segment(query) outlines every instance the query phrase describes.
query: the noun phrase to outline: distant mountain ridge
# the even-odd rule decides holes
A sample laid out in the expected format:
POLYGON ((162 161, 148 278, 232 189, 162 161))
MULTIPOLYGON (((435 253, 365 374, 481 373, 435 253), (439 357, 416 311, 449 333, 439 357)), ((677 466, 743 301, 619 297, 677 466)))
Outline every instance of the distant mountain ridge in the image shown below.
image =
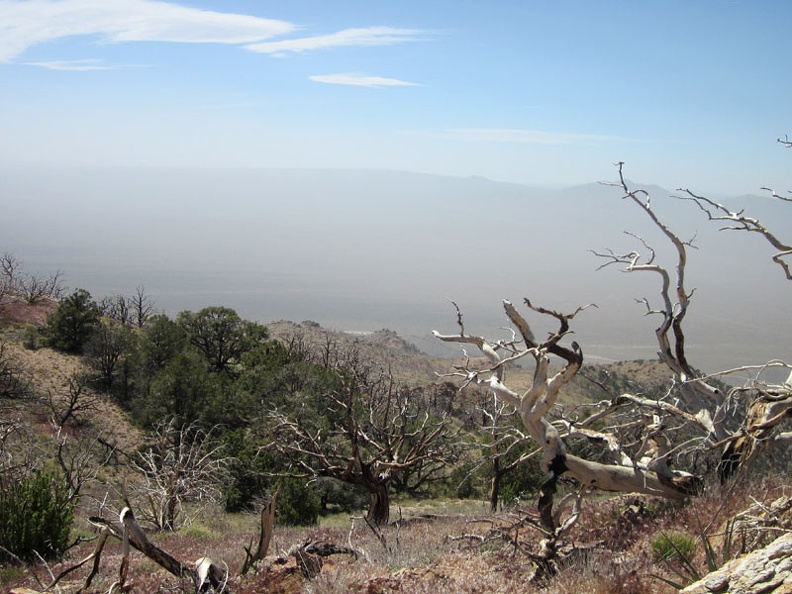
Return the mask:
MULTIPOLYGON (((2 251, 14 252, 31 271, 62 270, 67 286, 87 288, 95 296, 130 292, 142 284, 160 308, 168 312, 223 304, 254 320, 315 320, 325 327, 369 331, 389 327, 426 351, 435 353, 430 330, 455 331, 455 313, 449 299, 460 305, 470 332, 498 336, 506 322, 500 303, 504 297, 518 303, 526 296, 539 305, 569 311, 590 302, 598 305, 575 318, 576 338, 590 355, 613 359, 653 357, 655 321, 635 299, 657 300, 657 280, 646 274, 625 276, 614 267, 597 270, 604 262, 589 251, 648 251, 624 230, 636 233, 657 251, 657 259, 672 270, 676 260, 665 239, 619 189, 598 183, 556 190, 475 178, 457 178, 398 171, 108 168, 4 170, 0 179, 2 251)), ((690 316, 690 352, 698 366, 711 371, 741 362, 761 362, 787 351, 792 322, 787 314, 788 288, 769 259, 768 246, 745 234, 721 233, 695 205, 668 197, 674 192, 649 186, 658 215, 686 240, 695 237, 700 250, 689 250, 688 283, 696 290, 690 316)), ((778 230, 792 228, 792 209, 761 197, 744 199, 778 230)))

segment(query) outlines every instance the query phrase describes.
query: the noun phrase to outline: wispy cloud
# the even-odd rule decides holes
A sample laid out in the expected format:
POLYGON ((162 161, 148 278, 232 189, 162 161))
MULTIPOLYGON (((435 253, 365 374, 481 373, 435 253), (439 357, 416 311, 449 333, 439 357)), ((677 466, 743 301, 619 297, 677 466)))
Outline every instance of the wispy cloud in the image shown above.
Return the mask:
POLYGON ((411 132, 417 134, 456 140, 486 142, 506 142, 532 144, 555 145, 587 144, 595 142, 611 141, 618 140, 623 141, 627 139, 611 136, 601 135, 554 132, 524 129, 484 128, 460 128, 437 132, 411 132))
POLYGON ((28 65, 36 66, 52 70, 71 71, 86 71, 107 70, 114 69, 114 67, 101 64, 101 60, 91 59, 90 60, 58 61, 27 62, 28 65))
POLYGON ((391 45, 419 40, 423 31, 411 29, 402 29, 386 27, 370 27, 368 28, 353 28, 340 31, 332 34, 250 44, 245 47, 251 51, 279 56, 283 56, 291 52, 295 53, 347 46, 372 46, 391 45))
POLYGON ((419 84, 392 78, 373 76, 368 76, 357 73, 340 73, 336 74, 320 75, 309 76, 310 80, 317 82, 329 84, 359 86, 377 88, 381 87, 404 86, 420 86, 419 84))
POLYGON ((248 44, 293 32, 296 27, 288 22, 245 15, 197 9, 156 0, 0 0, 0 62, 10 62, 33 46, 65 37, 81 35, 99 35, 112 42, 144 41, 158 41, 188 43, 248 44))

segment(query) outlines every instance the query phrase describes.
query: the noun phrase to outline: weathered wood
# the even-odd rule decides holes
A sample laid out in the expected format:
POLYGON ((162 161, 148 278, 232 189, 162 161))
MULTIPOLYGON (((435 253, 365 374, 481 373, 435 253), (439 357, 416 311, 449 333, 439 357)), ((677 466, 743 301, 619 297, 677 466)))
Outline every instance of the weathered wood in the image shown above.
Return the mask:
POLYGON ((118 517, 125 530, 123 538, 124 542, 128 537, 128 542, 135 548, 144 554, 177 578, 189 578, 196 586, 197 590, 199 586, 197 572, 188 566, 184 565, 167 552, 150 542, 143 530, 137 522, 131 509, 125 506, 118 517))
POLYGON ((568 454, 565 458, 566 475, 574 478, 582 483, 605 491, 629 493, 636 493, 659 496, 670 499, 682 500, 691 495, 695 494, 700 486, 700 480, 686 473, 677 473, 666 479, 651 471, 633 467, 603 464, 576 457, 568 454))
MULTIPOLYGON (((214 590, 224 588, 223 592, 230 593, 225 583, 225 572, 213 564, 210 558, 202 558, 198 560, 196 568, 187 566, 162 549, 150 542, 142 528, 137 522, 131 508, 124 506, 119 515, 120 524, 98 517, 89 518, 93 522, 106 527, 113 536, 128 544, 145 555, 173 575, 182 580, 186 580, 193 585, 195 592, 204 591, 206 580, 214 590)), ((121 586, 125 580, 127 567, 122 564, 121 571, 121 586)))
POLYGON ((270 499, 268 503, 262 510, 260 516, 260 530, 258 543, 255 553, 251 553, 252 543, 250 547, 244 547, 246 557, 241 572, 242 575, 246 574, 257 561, 263 560, 266 556, 271 540, 274 529, 275 504, 278 493, 276 492, 270 499))

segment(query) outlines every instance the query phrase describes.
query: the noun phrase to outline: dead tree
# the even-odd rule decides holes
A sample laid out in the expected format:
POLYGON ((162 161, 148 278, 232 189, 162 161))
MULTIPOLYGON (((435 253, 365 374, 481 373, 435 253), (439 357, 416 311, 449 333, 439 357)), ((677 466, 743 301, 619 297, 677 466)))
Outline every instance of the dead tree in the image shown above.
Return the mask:
POLYGON ((0 256, 0 312, 11 302, 12 298, 16 296, 17 290, 17 282, 16 275, 20 264, 16 257, 9 253, 5 253, 0 256))
POLYGON ((103 298, 99 304, 104 314, 113 320, 118 322, 123 325, 131 325, 142 329, 155 312, 154 304, 150 296, 145 292, 145 288, 141 285, 136 288, 134 295, 127 296, 120 294, 115 294, 103 298))
POLYGON ((267 504, 262 509, 260 513, 260 527, 256 549, 253 551, 253 544, 254 540, 252 539, 249 546, 244 547, 245 553, 245 559, 241 571, 242 575, 246 574, 256 563, 262 560, 266 557, 274 530, 275 504, 278 496, 277 492, 272 494, 267 504))
POLYGON ((500 499, 501 486, 505 477, 538 455, 538 451, 536 450, 526 452, 527 442, 531 439, 516 428, 505 424, 506 417, 512 415, 514 411, 504 402, 495 402, 491 409, 482 409, 482 413, 487 417, 489 424, 483 429, 489 433, 491 441, 487 446, 488 454, 482 460, 490 463, 490 481, 489 494, 490 510, 496 513, 500 499), (514 457, 515 452, 520 455, 514 457), (510 455, 515 458, 510 460, 510 455))
POLYGON ((57 271, 45 277, 39 275, 24 273, 22 263, 15 255, 6 252, 0 255, 0 308, 12 298, 22 300, 28 304, 32 304, 49 299, 56 300, 62 296, 64 289, 61 271, 57 271))
MULTIPOLYGON (((625 180, 620 162, 618 187, 623 190, 625 199, 631 200, 647 214, 656 228, 660 229, 671 242, 678 254, 674 275, 655 261, 655 251, 642 239, 638 237, 650 254, 644 261, 637 251, 622 256, 612 252, 595 254, 607 260, 603 267, 620 263, 626 272, 648 272, 658 274, 661 279, 660 295, 663 306, 654 310, 647 299, 643 299, 649 314, 659 314, 662 322, 655 332, 659 348, 658 356, 667 365, 680 389, 682 407, 673 406, 668 402, 650 402, 629 394, 623 396, 629 402, 684 421, 702 433, 705 447, 723 448, 719 470, 721 480, 727 480, 738 468, 749 466, 762 446, 792 441, 792 434, 779 430, 792 411, 792 366, 782 361, 772 361, 756 366, 747 366, 706 376, 695 370, 688 360, 683 322, 688 311, 692 294, 686 287, 687 242, 683 241, 659 220, 652 208, 649 196, 644 190, 632 190, 625 180), (789 378, 783 385, 774 385, 756 380, 752 385, 734 388, 725 393, 707 381, 712 377, 726 375, 753 368, 761 370, 780 368, 790 370, 789 378)), ((761 235, 778 251, 771 259, 782 267, 787 278, 792 280, 786 259, 792 252, 792 246, 781 241, 758 220, 745 215, 743 211, 735 212, 716 202, 687 190, 682 190, 684 199, 694 202, 713 221, 734 223, 721 229, 740 230, 761 235)), ((776 198, 786 199, 772 192, 776 198)))
MULTIPOLYGON (((608 464, 587 460, 568 453, 564 441, 566 429, 548 418, 556 405, 561 391, 575 376, 583 364, 583 351, 574 340, 567 346, 562 343, 570 331, 569 323, 583 308, 566 314, 535 306, 527 298, 524 303, 531 311, 557 319, 558 329, 540 343, 535 337, 528 322, 510 301, 503 301, 505 313, 522 338, 505 349, 502 342, 492 342, 465 332, 460 313, 457 317, 460 334, 433 334, 442 341, 474 345, 485 355, 489 363, 486 367, 473 369, 467 365, 453 372, 467 383, 475 382, 488 385, 495 397, 515 408, 533 441, 540 449, 540 466, 549 476, 541 488, 538 508, 540 528, 544 537, 536 557, 544 566, 544 571, 551 571, 559 540, 571 529, 578 517, 580 496, 576 499, 572 514, 564 520, 562 515, 571 500, 565 499, 556 507, 554 500, 558 480, 563 476, 573 478, 585 488, 594 488, 609 491, 641 493, 682 500, 697 490, 700 481, 690 473, 670 469, 668 457, 668 445, 659 427, 647 428, 646 445, 641 453, 632 457, 621 454, 615 462, 608 464), (508 363, 525 358, 534 360, 533 385, 521 392, 514 391, 503 382, 505 368, 508 363), (562 364, 559 370, 551 373, 551 356, 560 359, 562 364)), ((612 435, 603 439, 613 443, 612 435)))
MULTIPOLYGON (((151 542, 136 518, 128 499, 124 495, 124 503, 117 520, 108 518, 103 515, 90 517, 89 521, 99 529, 93 551, 86 557, 75 564, 65 568, 57 575, 50 573, 52 580, 47 586, 38 580, 43 592, 61 591, 58 585, 63 579, 90 563, 90 569, 77 593, 90 591, 91 584, 101 568, 103 552, 108 539, 114 538, 122 542, 122 555, 118 570, 118 578, 110 588, 109 592, 133 590, 133 583, 130 579, 130 571, 133 561, 131 554, 134 548, 179 580, 178 591, 183 592, 228 594, 232 592, 228 567, 224 562, 216 562, 208 557, 201 557, 192 565, 179 560, 167 551, 151 542)), ((309 540, 300 545, 292 547, 285 556, 272 557, 269 563, 261 569, 269 575, 283 577, 297 576, 300 581, 316 577, 321 571, 324 557, 339 554, 347 554, 357 558, 359 553, 351 548, 339 546, 329 542, 309 540), (287 566, 291 556, 295 561, 291 568, 287 566)), ((244 575, 259 562, 264 562, 273 532, 275 497, 261 511, 259 540, 255 552, 251 550, 256 539, 252 539, 250 547, 245 547, 246 558, 240 575, 244 575)), ((37 591, 24 589, 32 594, 37 591)))
POLYGON ((114 294, 104 297, 100 300, 99 305, 104 316, 122 325, 128 325, 132 323, 132 313, 130 309, 130 300, 125 296, 121 294, 114 294))
POLYGON ((197 516, 209 505, 222 505, 222 484, 227 478, 228 460, 222 456, 222 446, 213 443, 210 435, 196 427, 187 425, 178 427, 172 419, 155 428, 146 444, 132 459, 131 467, 141 478, 129 487, 138 496, 141 518, 159 530, 175 530, 192 520, 185 510, 185 504, 192 503, 196 505, 192 513, 197 516))
POLYGON ((18 291, 20 295, 28 304, 32 304, 49 299, 56 300, 62 296, 64 289, 61 272, 57 271, 45 277, 34 275, 27 275, 18 282, 18 291))
POLYGON ((69 425, 78 427, 86 424, 89 418, 94 417, 98 411, 100 398, 89 389, 90 376, 81 372, 75 372, 68 377, 62 389, 54 392, 50 390, 40 400, 49 413, 51 424, 58 430, 69 425))
MULTIPOLYGON (((583 363, 583 351, 575 341, 565 345, 571 321, 582 309, 566 314, 535 306, 526 299, 528 310, 557 319, 558 327, 545 340, 537 340, 526 318, 508 300, 503 303, 506 315, 522 340, 492 341, 466 333, 461 314, 457 308, 458 334, 435 334, 440 340, 476 346, 489 362, 487 366, 472 368, 468 362, 450 374, 460 378, 463 387, 472 383, 487 385, 495 398, 514 407, 540 452, 542 469, 549 474, 539 497, 539 527, 545 537, 536 558, 544 572, 552 572, 558 544, 577 519, 584 488, 644 494, 682 500, 700 491, 702 478, 671 467, 673 458, 686 448, 723 449, 722 478, 750 461, 761 445, 792 440, 792 432, 781 432, 779 428, 792 412, 792 374, 784 385, 755 385, 723 392, 710 378, 697 371, 688 360, 683 323, 687 315, 692 294, 686 287, 687 249, 689 245, 656 216, 647 191, 631 189, 625 180, 620 162, 618 187, 623 190, 623 197, 638 206, 675 249, 676 261, 672 271, 657 262, 655 251, 640 236, 632 234, 650 254, 645 259, 636 251, 623 254, 610 251, 595 254, 606 260, 602 267, 621 264, 627 272, 648 272, 659 276, 661 308, 653 309, 648 299, 642 300, 650 314, 658 315, 661 321, 655 332, 659 357, 672 373, 675 389, 659 400, 632 394, 620 394, 602 403, 587 419, 550 419, 561 391, 579 371, 583 363), (634 420, 632 430, 640 435, 636 445, 628 448, 613 431, 597 430, 597 423, 629 408, 634 420), (612 462, 602 463, 570 455, 564 441, 579 435, 605 444, 612 462), (504 367, 517 359, 534 360, 533 384, 522 392, 505 385, 504 367), (553 505, 557 481, 563 476, 575 479, 583 489, 574 497, 553 505), (682 444, 673 443, 668 430, 672 421, 698 431, 698 438, 682 444), (560 369, 551 371, 551 356, 560 360, 560 369), (572 504, 571 513, 562 520, 565 505, 572 504)), ((756 221, 730 211, 689 191, 688 196, 716 221, 715 211, 728 220, 737 221, 742 229, 761 233, 779 252, 773 259, 787 271, 782 259, 789 254, 789 247, 778 240, 756 221)), ((792 369, 791 365, 777 361, 764 365, 792 369)))
POLYGON ((186 565, 150 541, 137 521, 131 508, 127 506, 120 511, 118 522, 99 517, 91 517, 90 521, 101 528, 100 538, 93 553, 76 565, 61 573, 47 589, 51 588, 68 573, 93 560, 93 568, 80 591, 87 589, 98 570, 102 551, 108 535, 123 541, 123 556, 119 572, 119 580, 112 586, 110 591, 114 591, 117 586, 120 591, 128 590, 126 582, 130 563, 130 547, 135 548, 174 576, 190 585, 193 592, 231 592, 227 586, 228 574, 226 570, 220 567, 207 557, 203 557, 197 560, 194 567, 186 565))
POLYGON ((132 314, 132 321, 138 328, 143 328, 151 317, 155 314, 155 309, 153 301, 149 295, 145 293, 145 286, 139 285, 136 289, 134 294, 129 298, 129 302, 132 314))
POLYGON ((515 422, 516 408, 501 400, 493 400, 483 391, 483 398, 476 407, 476 412, 481 414, 481 427, 484 439, 462 444, 472 452, 476 452, 478 459, 471 467, 463 480, 469 480, 483 468, 485 476, 489 476, 489 493, 488 497, 491 512, 496 512, 501 502, 501 492, 504 479, 511 473, 538 456, 539 451, 531 447, 531 437, 520 429, 519 421, 515 422))
POLYGON ((339 362, 333 371, 337 379, 336 386, 313 396, 319 410, 314 414, 300 407, 293 411, 277 410, 270 412, 267 419, 272 438, 269 448, 291 463, 293 469, 292 476, 333 478, 345 483, 365 488, 369 494, 368 520, 377 525, 388 523, 390 502, 389 488, 395 474, 419 470, 421 476, 430 475, 445 467, 455 453, 449 442, 450 419, 444 415, 434 415, 422 400, 422 390, 407 388, 398 384, 389 372, 361 359, 355 353, 339 362))
POLYGON ((4 401, 19 400, 32 393, 31 380, 25 373, 13 354, 10 347, 4 341, 0 340, 0 411, 4 401))

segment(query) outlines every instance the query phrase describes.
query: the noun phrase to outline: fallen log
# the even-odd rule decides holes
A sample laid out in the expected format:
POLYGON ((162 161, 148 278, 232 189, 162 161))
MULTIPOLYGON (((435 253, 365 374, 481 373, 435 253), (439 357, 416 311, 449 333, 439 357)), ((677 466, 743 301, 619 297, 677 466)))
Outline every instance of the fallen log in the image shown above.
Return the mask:
MULTIPOLYGON (((150 542, 142 528, 137 522, 130 507, 125 507, 120 511, 118 523, 99 517, 92 517, 88 519, 93 523, 105 527, 111 535, 127 543, 179 579, 192 583, 195 592, 206 592, 210 586, 214 591, 221 591, 230 594, 227 585, 227 573, 208 558, 204 557, 198 560, 194 568, 184 564, 162 549, 150 542)), ((121 577, 122 586, 126 572, 122 566, 121 577)))

